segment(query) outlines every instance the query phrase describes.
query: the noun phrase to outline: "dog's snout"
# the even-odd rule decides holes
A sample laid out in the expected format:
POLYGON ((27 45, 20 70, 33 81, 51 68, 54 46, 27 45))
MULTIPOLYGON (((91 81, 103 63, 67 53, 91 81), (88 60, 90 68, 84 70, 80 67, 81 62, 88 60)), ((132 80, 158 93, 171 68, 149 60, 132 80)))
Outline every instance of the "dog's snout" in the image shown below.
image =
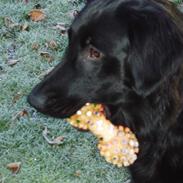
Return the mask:
POLYGON ((37 95, 39 94, 36 95, 31 93, 28 97, 27 100, 29 104, 35 108, 40 111, 43 111, 44 110, 47 99, 47 97, 43 95, 37 95))

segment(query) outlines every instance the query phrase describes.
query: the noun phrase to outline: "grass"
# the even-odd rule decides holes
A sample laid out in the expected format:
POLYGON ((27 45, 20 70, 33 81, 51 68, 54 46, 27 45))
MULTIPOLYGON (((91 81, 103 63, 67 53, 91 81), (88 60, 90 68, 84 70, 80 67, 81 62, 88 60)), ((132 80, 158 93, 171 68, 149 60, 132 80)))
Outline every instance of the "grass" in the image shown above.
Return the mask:
POLYGON ((174 3, 179 4, 183 2, 183 0, 173 0, 173 2, 176 2, 174 3))
POLYGON ((75 1, 79 3, 73 4, 67 0, 33 0, 26 4, 20 0, 1 0, 0 3, 0 110, 0 183, 122 183, 129 178, 126 169, 121 168, 117 168, 110 164, 106 163, 104 159, 100 157, 96 146, 98 141, 89 133, 82 133, 73 128, 63 120, 49 118, 37 112, 27 104, 26 97, 34 85, 39 82, 42 74, 57 64, 61 59, 67 44, 67 36, 61 35, 59 30, 53 29, 53 26, 58 23, 65 23, 69 24, 73 20, 70 16, 72 11, 80 8, 79 2, 82 6, 81 0, 75 1), (38 2, 44 10, 47 16, 46 19, 40 22, 33 22, 27 19, 27 15, 38 2), (65 140, 58 146, 49 146, 42 136, 43 126, 47 126, 52 136, 63 136, 65 140), (21 162, 22 164, 20 172, 14 176, 5 166, 12 162, 21 162), (29 31, 21 31, 19 27, 10 27, 5 20, 6 16, 15 23, 22 24, 28 23, 29 31), (44 58, 40 56, 40 51, 48 51, 54 58, 53 62, 49 62, 44 58), (52 40, 58 44, 58 49, 51 49, 46 44, 52 40), (7 61, 11 59, 18 59, 19 62, 13 66, 9 66, 7 61), (16 114, 23 110, 27 111, 28 115, 21 116, 16 114), (36 44, 38 47, 36 51, 31 46, 36 44))
POLYGON ((126 170, 117 168, 107 163, 100 157, 96 147, 97 143, 96 139, 89 133, 83 133, 79 132, 73 128, 63 120, 49 118, 37 112, 28 105, 26 101, 26 97, 34 85, 40 81, 40 75, 57 64, 61 60, 67 41, 67 36, 60 36, 60 31, 51 28, 56 24, 63 22, 69 24, 71 21, 70 12, 80 7, 73 5, 66 0, 32 1, 27 4, 20 1, 1 1, 0 4, 0 67, 0 89, 1 87, 0 97, 0 182, 5 183, 98 183, 119 183, 125 181, 128 177, 126 170), (47 17, 45 20, 36 23, 27 19, 27 13, 38 3, 43 7, 47 17), (60 146, 51 146, 43 139, 42 132, 45 125, 47 126, 52 136, 64 136, 65 140, 60 146), (10 28, 5 25, 4 18, 9 17, 14 23, 25 24, 26 22, 29 26, 29 31, 21 31, 18 27, 10 28), (21 171, 16 175, 14 175, 5 167, 9 163, 18 161, 22 163, 21 171), (39 55, 40 51, 48 51, 54 57, 54 61, 50 63, 39 55), (45 44, 54 39, 58 46, 57 50, 47 48, 45 44), (12 58, 20 61, 14 66, 8 66, 7 61, 12 58), (28 111, 28 116, 16 117, 18 113, 23 110, 28 111), (39 44, 38 50, 32 50, 32 44, 39 44))

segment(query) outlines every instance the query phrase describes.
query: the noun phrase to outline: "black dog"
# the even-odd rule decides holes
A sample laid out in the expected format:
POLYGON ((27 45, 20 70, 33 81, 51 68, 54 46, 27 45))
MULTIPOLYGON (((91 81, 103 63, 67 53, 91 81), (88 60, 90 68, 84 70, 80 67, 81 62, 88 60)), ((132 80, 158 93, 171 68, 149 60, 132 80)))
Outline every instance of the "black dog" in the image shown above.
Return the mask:
POLYGON ((137 136, 140 143, 140 152, 137 160, 130 168, 133 183, 183 183, 183 72, 183 17, 173 4, 165 0, 90 0, 72 24, 68 32, 69 36, 69 44, 63 61, 40 83, 34 88, 28 98, 29 103, 42 113, 55 117, 64 118, 73 114, 87 102, 96 103, 101 103, 106 106, 107 116, 113 123, 117 125, 121 124, 130 127, 137 136))

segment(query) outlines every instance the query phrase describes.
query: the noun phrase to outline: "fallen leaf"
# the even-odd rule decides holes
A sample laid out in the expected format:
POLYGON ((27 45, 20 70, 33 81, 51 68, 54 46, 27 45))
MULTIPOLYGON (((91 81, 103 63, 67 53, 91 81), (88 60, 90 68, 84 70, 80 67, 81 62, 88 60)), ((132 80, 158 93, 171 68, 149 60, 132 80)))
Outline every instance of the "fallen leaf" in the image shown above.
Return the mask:
POLYGON ((20 29, 20 24, 19 23, 15 23, 10 17, 5 17, 4 19, 4 23, 7 28, 12 29, 16 28, 19 32, 20 29))
POLYGON ((70 11, 68 14, 69 17, 73 19, 77 17, 79 13, 79 11, 77 10, 72 10, 74 11, 70 11))
POLYGON ((44 12, 42 11, 44 10, 38 9, 33 9, 33 11, 32 9, 28 15, 31 19, 33 21, 37 21, 35 22, 40 21, 45 19, 45 17, 46 17, 44 12))
POLYGON ((14 116, 13 115, 12 120, 20 119, 22 117, 27 117, 28 115, 28 113, 26 109, 23 109, 23 110, 19 112, 14 116))
POLYGON ((60 31, 62 35, 66 34, 69 26, 64 23, 57 23, 54 27, 53 25, 53 29, 57 29, 60 30, 60 31))
POLYGON ((53 29, 66 30, 66 24, 64 23, 57 23, 54 27, 53 25, 53 29))
POLYGON ((48 144, 53 145, 59 145, 63 143, 64 139, 64 137, 62 136, 57 137, 52 140, 49 139, 47 135, 50 133, 51 132, 49 132, 47 127, 45 127, 45 128, 42 133, 42 134, 44 138, 47 142, 48 144))
POLYGON ((51 49, 56 50, 58 47, 57 43, 53 40, 52 40, 48 42, 48 45, 51 49))
POLYGON ((13 162, 15 163, 11 163, 7 164, 7 168, 14 174, 17 174, 20 170, 21 166, 21 162, 13 162))
POLYGON ((33 51, 34 50, 38 50, 40 46, 39 43, 33 43, 32 46, 33 51))
POLYGON ((59 143, 63 142, 64 138, 63 136, 58 136, 60 137, 57 137, 54 139, 52 141, 53 144, 61 144, 59 143))
POLYGON ((81 172, 82 171, 78 170, 74 173, 75 176, 80 177, 81 176, 81 172))
POLYGON ((48 52, 44 51, 40 52, 40 54, 41 56, 47 58, 45 57, 50 57, 50 54, 48 52))
POLYGON ((10 28, 13 24, 15 24, 13 20, 9 17, 5 17, 4 19, 4 23, 6 27, 10 28))
POLYGON ((34 50, 38 50, 40 46, 38 43, 33 43, 32 46, 33 51, 34 50))
POLYGON ((16 93, 13 97, 12 102, 15 103, 22 97, 22 93, 20 92, 16 93))
POLYGON ((7 61, 7 65, 9 66, 13 66, 17 64, 19 60, 11 59, 7 61))
POLYGON ((41 53, 40 51, 40 55, 50 63, 51 62, 54 60, 52 56, 47 52, 46 51, 42 51, 41 53))
POLYGON ((28 31, 29 30, 29 26, 28 23, 24 23, 24 24, 20 26, 21 30, 24 31, 28 31))
POLYGON ((28 112, 24 109, 25 110, 20 111, 19 115, 20 117, 24 117, 28 116, 28 112))

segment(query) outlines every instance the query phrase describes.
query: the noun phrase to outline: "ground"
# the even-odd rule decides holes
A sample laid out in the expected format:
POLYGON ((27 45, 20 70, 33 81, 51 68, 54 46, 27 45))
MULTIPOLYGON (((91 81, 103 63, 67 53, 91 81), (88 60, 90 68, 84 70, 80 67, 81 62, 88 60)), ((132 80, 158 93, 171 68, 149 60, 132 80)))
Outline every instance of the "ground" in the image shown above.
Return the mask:
POLYGON ((44 74, 48 72, 54 66, 61 61, 67 41, 67 36, 62 29, 71 23, 73 16, 73 11, 82 7, 82 0, 26 0, 1 0, 0 3, 0 183, 121 183, 128 179, 129 176, 126 169, 122 168, 117 168, 107 163, 100 155, 96 147, 97 143, 96 139, 92 134, 80 132, 70 126, 65 120, 55 119, 45 116, 35 111, 26 101, 27 94, 29 93, 34 85, 40 81, 44 74), (64 136, 62 145, 49 145, 42 136, 43 126, 47 126, 50 132, 50 137, 64 136), (46 18, 38 22, 31 21, 28 17, 29 12, 35 8, 43 8, 46 18), (16 175, 7 169, 7 164, 14 162, 21 162, 21 169, 16 175))

